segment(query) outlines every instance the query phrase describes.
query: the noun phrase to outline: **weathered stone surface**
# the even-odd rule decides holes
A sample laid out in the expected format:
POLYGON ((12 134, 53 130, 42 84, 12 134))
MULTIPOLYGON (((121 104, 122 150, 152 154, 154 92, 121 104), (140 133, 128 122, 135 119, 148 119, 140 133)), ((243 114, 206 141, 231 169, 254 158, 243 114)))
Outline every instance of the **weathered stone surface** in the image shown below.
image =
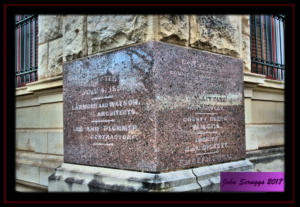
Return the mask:
POLYGON ((250 98, 246 98, 244 99, 245 113, 245 123, 247 124, 252 123, 252 105, 251 100, 250 98))
POLYGON ((59 155, 53 155, 38 153, 26 151, 17 151, 16 154, 16 164, 21 164, 25 165, 34 166, 45 168, 51 168, 53 169, 60 165, 63 161, 63 156, 59 155))
POLYGON ((162 15, 160 16, 159 17, 159 40, 162 41, 171 43, 176 44, 183 45, 187 46, 189 41, 189 17, 186 15, 162 15))
POLYGON ((279 146, 284 145, 284 125, 282 124, 278 124, 274 125, 270 124, 266 125, 253 125, 246 126, 247 140, 256 140, 258 148, 261 148, 275 146, 279 146))
POLYGON ((62 131, 60 132, 48 132, 48 153, 55 154, 59 154, 63 155, 63 133, 62 131))
POLYGON ((40 127, 43 128, 63 128, 63 112, 62 114, 63 107, 63 103, 53 103, 49 104, 42 104, 40 107, 40 127))
POLYGON ((254 128, 250 125, 251 126, 246 125, 245 129, 246 129, 245 135, 246 139, 246 149, 247 151, 252 150, 257 150, 258 148, 258 137, 256 133, 256 129, 254 128))
POLYGON ((244 66, 243 64, 243 66, 244 70, 250 72, 251 70, 251 62, 250 45, 250 39, 248 35, 246 35, 242 34, 241 49, 241 58, 243 61, 244 66))
POLYGON ((260 101, 262 100, 252 100, 252 119, 253 123, 262 124, 275 124, 275 123, 279 124, 283 124, 284 122, 284 102, 260 101))
POLYGON ((34 138, 35 146, 34 151, 40 153, 47 153, 47 133, 45 132, 36 132, 34 138))
POLYGON ((249 24, 250 20, 250 15, 243 15, 241 16, 242 24, 242 33, 246 35, 250 36, 250 22, 249 24))
POLYGON ((40 111, 38 106, 33 106, 35 107, 31 107, 17 108, 16 111, 16 128, 40 128, 40 111), (31 118, 28 118, 29 117, 31 118))
POLYGON ((22 182, 21 184, 19 180, 16 180, 16 184, 15 189, 17 192, 47 192, 47 188, 45 189, 44 187, 43 189, 32 185, 32 182, 31 184, 30 182, 31 185, 28 185, 27 181, 26 184, 21 181, 22 182))
POLYGON ((48 192, 61 192, 65 191, 74 192, 181 192, 202 191, 204 192, 219 191, 220 179, 220 171, 226 171, 239 172, 248 171, 252 171, 253 164, 247 160, 241 160, 222 164, 218 164, 206 167, 195 168, 162 173, 149 173, 132 171, 115 169, 98 167, 77 165, 64 163, 59 167, 54 172, 49 178, 49 183, 48 192))
POLYGON ((42 185, 46 186, 48 182, 48 176, 53 172, 55 168, 61 164, 63 159, 63 156, 50 155, 46 154, 32 152, 26 151, 16 151, 16 179, 20 180, 21 181, 26 181, 32 183, 30 184, 35 184, 42 185))
MULTIPOLYGON (((253 99, 259 100, 270 101, 276 102, 280 102, 284 103, 285 99, 284 91, 276 91, 271 92, 266 90, 267 91, 253 90, 253 99)), ((283 113, 284 113, 281 109, 281 114, 283 117, 283 113)), ((283 106, 282 110, 284 108, 283 106)))
POLYGON ((284 172, 285 170, 284 161, 285 163, 285 151, 284 147, 274 147, 270 148, 265 148, 258 150, 252 151, 248 151, 247 153, 247 157, 254 165, 254 170, 260 172, 284 172))
POLYGON ((83 57, 87 55, 86 31, 86 16, 74 15, 68 15, 63 17, 63 22, 63 58, 64 62, 83 57))
POLYGON ((63 46, 62 48, 63 43, 63 39, 61 38, 54 40, 49 42, 49 50, 48 65, 48 69, 46 73, 45 74, 44 73, 45 77, 50 77, 58 75, 62 73, 63 51, 63 46))
POLYGON ((75 61, 64 65, 64 162, 71 163, 156 172, 166 171, 242 159, 245 155, 245 143, 243 85, 243 79, 242 62, 235 58, 192 49, 179 47, 159 42, 150 42, 140 45, 75 61))
POLYGON ((53 93, 39 94, 38 99, 39 104, 45 104, 58 102, 62 102, 63 100, 62 88, 61 91, 54 91, 53 93))
POLYGON ((31 131, 24 131, 16 130, 16 148, 17 150, 21 150, 34 151, 35 145, 35 137, 40 135, 38 134, 40 133, 36 133, 31 131))
POLYGON ((62 16, 58 15, 39 15, 38 23, 39 25, 38 30, 39 40, 39 44, 44 43, 57 38, 62 37, 62 16))
POLYGON ((27 107, 39 105, 38 97, 33 95, 28 95, 26 96, 16 96, 16 106, 15 106, 16 108, 27 107))
POLYGON ((147 20, 147 16, 135 15, 105 15, 97 16, 89 15, 87 18, 87 34, 88 54, 90 55, 98 52, 115 48, 135 43, 144 42, 147 36, 147 27, 148 25, 147 20))
POLYGON ((48 72, 48 43, 46 43, 38 46, 38 78, 39 80, 43 79, 47 76, 48 72))
POLYGON ((283 156, 282 158, 274 159, 274 160, 267 163, 257 163, 255 166, 255 171, 260 172, 284 172, 285 168, 285 160, 283 156))
POLYGON ((197 16, 193 15, 190 18, 190 46, 201 49, 207 50, 212 52, 224 54, 232 56, 239 57, 240 53, 240 19, 238 16, 222 15, 201 15, 197 16))
POLYGON ((53 169, 49 168, 42 168, 41 166, 40 170, 40 174, 39 178, 40 178, 39 184, 41 185, 48 186, 48 177, 53 173, 53 169))
POLYGON ((39 167, 33 166, 32 165, 20 164, 17 163, 16 166, 16 179, 17 179, 29 182, 35 183, 39 183, 40 179, 39 175, 39 167))

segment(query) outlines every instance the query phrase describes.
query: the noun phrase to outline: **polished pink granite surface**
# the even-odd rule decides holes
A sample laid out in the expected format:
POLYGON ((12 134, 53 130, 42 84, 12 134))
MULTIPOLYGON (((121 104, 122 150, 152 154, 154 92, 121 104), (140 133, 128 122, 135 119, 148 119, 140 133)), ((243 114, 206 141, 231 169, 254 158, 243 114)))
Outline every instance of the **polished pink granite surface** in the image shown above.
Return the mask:
POLYGON ((161 172, 194 167, 236 160, 245 158, 245 125, 244 114, 242 61, 235 58, 203 51, 151 41, 143 44, 84 58, 65 64, 63 73, 64 107, 64 161, 69 163, 153 172, 161 172))

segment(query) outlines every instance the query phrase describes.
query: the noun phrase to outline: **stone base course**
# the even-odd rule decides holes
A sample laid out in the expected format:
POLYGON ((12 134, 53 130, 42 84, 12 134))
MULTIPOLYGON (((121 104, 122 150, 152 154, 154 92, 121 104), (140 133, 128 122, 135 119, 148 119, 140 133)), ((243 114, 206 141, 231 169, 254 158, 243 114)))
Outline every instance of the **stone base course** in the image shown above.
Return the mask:
POLYGON ((220 172, 228 171, 233 172, 253 171, 253 164, 247 160, 238 161, 201 167, 162 173, 152 173, 132 171, 108 168, 87 166, 64 163, 59 167, 55 171, 49 178, 49 182, 48 191, 51 192, 191 192, 195 191, 210 192, 216 192, 220 191, 220 172))

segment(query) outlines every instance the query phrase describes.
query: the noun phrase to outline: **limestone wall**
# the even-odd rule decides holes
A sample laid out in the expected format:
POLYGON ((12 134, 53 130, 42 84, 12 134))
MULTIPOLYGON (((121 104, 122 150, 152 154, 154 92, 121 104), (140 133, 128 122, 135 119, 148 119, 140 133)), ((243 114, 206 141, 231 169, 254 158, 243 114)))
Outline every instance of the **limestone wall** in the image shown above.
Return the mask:
POLYGON ((60 165, 63 161, 63 118, 62 111, 63 107, 62 84, 62 76, 31 83, 24 87, 16 89, 16 178, 19 185, 15 186, 17 190, 40 190, 47 189, 48 181, 48 177, 53 171, 53 169, 60 165))
POLYGON ((46 188, 48 184, 47 178, 59 164, 63 162, 63 122, 62 105, 63 101, 62 92, 62 67, 63 63, 102 52, 120 48, 151 40, 161 41, 179 45, 231 56, 242 59, 244 63, 246 134, 246 140, 247 150, 253 150, 264 147, 283 145, 284 111, 284 84, 279 81, 268 81, 263 76, 250 73, 250 40, 249 15, 207 15, 203 16, 191 15, 127 15, 123 16, 117 15, 40 15, 39 19, 38 74, 39 81, 28 84, 24 87, 16 89, 16 161, 17 165, 16 174, 19 183, 41 189, 46 188))
POLYGON ((284 84, 280 81, 273 80, 269 80, 265 79, 263 75, 254 74, 248 73, 244 73, 244 82, 245 112, 246 134, 246 146, 247 150, 255 150, 261 148, 269 147, 280 146, 284 145, 284 84))
POLYGON ((62 63, 101 52, 120 48, 126 46, 151 40, 161 41, 194 48, 232 56, 240 58, 245 61, 245 70, 249 70, 250 66, 249 39, 249 31, 248 16, 228 15, 207 15, 203 16, 191 15, 97 15, 99 16, 91 15, 40 15, 39 20, 39 80, 60 75, 62 72, 62 63))

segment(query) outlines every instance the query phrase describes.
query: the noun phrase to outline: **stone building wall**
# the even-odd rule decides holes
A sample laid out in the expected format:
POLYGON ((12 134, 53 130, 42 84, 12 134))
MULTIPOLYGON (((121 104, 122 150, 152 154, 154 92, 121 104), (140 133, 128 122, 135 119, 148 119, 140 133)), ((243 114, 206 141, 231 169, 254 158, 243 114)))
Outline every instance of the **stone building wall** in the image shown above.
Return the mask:
POLYGON ((284 84, 280 81, 268 80, 262 75, 250 73, 251 64, 250 55, 250 38, 249 15, 207 15, 203 16, 191 15, 127 15, 123 16, 113 15, 39 15, 38 81, 16 89, 16 164, 17 190, 25 191, 40 190, 47 190, 48 177, 63 161, 63 124, 62 67, 63 63, 87 56, 152 40, 160 41, 231 56, 242 59, 244 63, 245 110, 246 122, 246 146, 248 151, 267 147, 284 146, 284 84))

